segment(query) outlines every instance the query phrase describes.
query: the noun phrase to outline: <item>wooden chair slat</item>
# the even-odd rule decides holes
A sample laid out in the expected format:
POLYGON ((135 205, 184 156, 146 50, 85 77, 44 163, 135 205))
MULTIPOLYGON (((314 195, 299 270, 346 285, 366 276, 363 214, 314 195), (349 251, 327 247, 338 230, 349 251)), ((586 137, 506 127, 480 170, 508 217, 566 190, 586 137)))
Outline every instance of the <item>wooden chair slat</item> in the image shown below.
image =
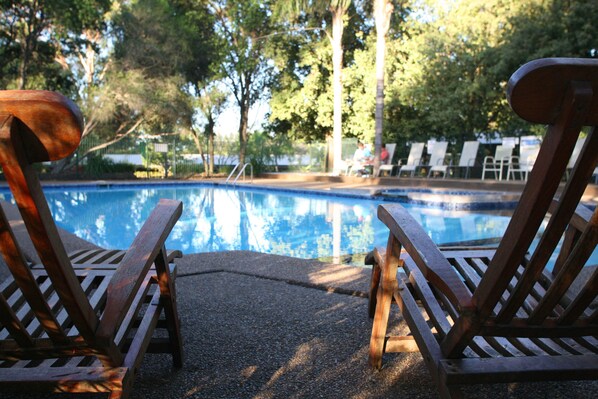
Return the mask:
MULTIPOLYGON (((588 223, 585 230, 582 234, 567 260, 559 273, 555 278, 553 283, 544 297, 529 319, 530 324, 539 323, 551 314, 555 306, 565 294, 587 261, 594 251, 598 242, 598 208, 588 223)), ((596 290, 591 297, 592 292, 587 293, 591 302, 595 298, 596 290)), ((561 318, 561 323, 564 323, 566 319, 561 318)))
POLYGON ((28 347, 34 346, 34 342, 31 336, 27 331, 26 327, 22 323, 7 302, 4 296, 0 295, 0 324, 6 331, 5 339, 9 336, 23 346, 28 347))
POLYGON ((556 356, 571 355, 570 351, 565 350, 564 348, 556 343, 552 339, 546 338, 530 338, 531 341, 545 352, 550 356, 556 356))
POLYGON ((127 312, 119 329, 115 335, 114 340, 118 346, 121 346, 129 334, 129 332, 132 327, 134 323, 134 320, 137 316, 138 309, 146 302, 146 298, 151 287, 152 277, 151 275, 146 275, 141 284, 135 296, 134 301, 137 305, 136 307, 131 307, 127 312))
POLYGON ((35 281, 28 264, 16 241, 16 240, 2 207, 0 207, 0 248, 6 264, 11 272, 24 297, 28 303, 40 324, 48 335, 58 344, 63 344, 68 342, 66 335, 55 318, 45 299, 35 281))
MULTIPOLYGON (((437 332, 441 338, 445 336, 452 326, 447 319, 445 312, 436 301, 424 301, 423 305, 430 319, 437 330, 437 332)), ((434 295, 426 281, 419 273, 410 273, 409 278, 410 282, 416 291, 419 297, 434 297, 434 295)))
POLYGON ((596 300, 596 293, 598 290, 598 268, 597 268, 587 282, 579 292, 577 296, 562 314, 558 320, 558 324, 563 325, 567 325, 582 317, 587 318, 591 317, 588 307, 596 300))

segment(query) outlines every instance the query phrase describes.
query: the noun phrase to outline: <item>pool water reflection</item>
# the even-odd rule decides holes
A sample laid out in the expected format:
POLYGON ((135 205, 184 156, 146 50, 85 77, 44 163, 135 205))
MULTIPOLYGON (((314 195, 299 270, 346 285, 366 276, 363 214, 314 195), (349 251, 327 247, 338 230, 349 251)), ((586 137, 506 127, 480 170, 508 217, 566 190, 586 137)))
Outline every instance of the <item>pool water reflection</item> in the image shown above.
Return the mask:
MULTIPOLYGON (((179 249, 186 253, 237 250, 249 250, 305 258, 330 258, 336 262, 350 254, 362 254, 372 249, 374 245, 385 245, 388 229, 376 218, 376 208, 381 201, 318 195, 306 195, 280 191, 246 190, 208 186, 171 186, 161 186, 94 188, 76 187, 44 189, 51 211, 58 225, 84 239, 106 248, 127 248, 160 198, 171 198, 184 201, 184 212, 167 241, 167 247, 179 249)), ((510 217, 495 214, 444 210, 404 204, 437 244, 455 243, 496 238, 502 236, 510 217)))

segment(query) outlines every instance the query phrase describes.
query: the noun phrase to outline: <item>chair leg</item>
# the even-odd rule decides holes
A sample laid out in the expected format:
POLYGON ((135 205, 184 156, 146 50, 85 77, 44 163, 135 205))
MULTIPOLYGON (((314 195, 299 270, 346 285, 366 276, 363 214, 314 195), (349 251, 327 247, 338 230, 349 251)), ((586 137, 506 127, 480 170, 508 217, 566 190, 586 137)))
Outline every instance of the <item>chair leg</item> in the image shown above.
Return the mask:
POLYGON ((124 377, 122 381, 120 381, 120 386, 114 390, 110 391, 108 398, 111 399, 125 399, 129 397, 131 392, 134 378, 133 374, 130 369, 124 377))
POLYGON ((370 318, 373 319, 375 315, 377 300, 377 294, 380 282, 381 272, 380 264, 374 263, 372 266, 372 270, 370 284, 368 308, 368 313, 370 318))
POLYGON ((166 254, 164 247, 159 255, 158 255, 155 262, 159 287, 160 285, 160 300, 163 306, 166 321, 167 329, 169 335, 170 347, 173 357, 173 365, 177 368, 181 368, 183 364, 183 359, 182 338, 180 330, 180 323, 176 303, 176 292, 170 268, 166 261, 165 254, 166 254))
POLYGON ((372 367, 379 369, 382 367, 382 356, 384 352, 386 334, 388 325, 388 321, 392 302, 393 294, 397 289, 397 276, 398 266, 396 262, 389 261, 387 257, 386 263, 383 267, 381 275, 381 283, 378 288, 376 302, 376 307, 372 329, 369 352, 369 362, 372 367))

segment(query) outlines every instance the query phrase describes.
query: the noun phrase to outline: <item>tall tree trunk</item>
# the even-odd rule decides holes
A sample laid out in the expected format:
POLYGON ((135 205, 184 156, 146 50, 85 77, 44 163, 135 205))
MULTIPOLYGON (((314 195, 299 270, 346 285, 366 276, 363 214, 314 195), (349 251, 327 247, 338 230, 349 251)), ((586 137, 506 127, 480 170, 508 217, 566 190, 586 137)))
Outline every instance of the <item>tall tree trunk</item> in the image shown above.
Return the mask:
POLYGON ((245 83, 244 87, 242 88, 240 102, 239 100, 240 112, 239 137, 240 148, 239 153, 239 163, 243 166, 246 162, 246 155, 248 136, 248 126, 249 110, 251 102, 250 94, 251 80, 249 76, 246 76, 245 83))
POLYGON ((241 115, 239 129, 239 141, 240 145, 239 154, 239 162, 241 165, 245 164, 246 153, 247 147, 247 137, 248 121, 248 117, 249 107, 244 103, 241 107, 241 115))
POLYGON ((197 132, 195 128, 191 127, 192 137, 197 149, 200 153, 201 158, 204 166, 204 176, 208 176, 209 172, 208 171, 208 167, 206 161, 205 154, 199 133, 200 132, 197 132))
POLYGON ((342 160, 342 105, 343 101, 342 94, 342 74, 343 52, 342 44, 343 26, 343 16, 346 12, 346 8, 343 4, 339 4, 335 7, 331 8, 332 16, 332 35, 333 65, 333 91, 334 95, 333 116, 333 161, 332 170, 338 173, 342 160))
POLYGON ((20 46, 21 50, 21 55, 18 70, 18 78, 17 89, 22 90, 26 88, 27 80, 27 69, 30 61, 32 50, 33 31, 32 30, 28 23, 26 26, 22 28, 24 30, 23 35, 22 42, 20 46))
POLYGON ((377 37, 376 48, 376 97, 375 120, 375 145, 374 168, 374 176, 377 176, 380 168, 380 159, 383 131, 384 88, 385 70, 386 36, 389 29, 391 15, 393 10, 393 6, 389 0, 374 0, 374 11, 377 37))
POLYGON ((215 135, 213 133, 208 136, 208 143, 209 163, 209 174, 211 177, 214 173, 214 139, 215 135))
POLYGON ((29 54, 27 50, 23 49, 21 59, 20 61, 18 71, 19 76, 18 77, 17 90, 21 90, 25 89, 26 81, 26 71, 28 63, 29 54))

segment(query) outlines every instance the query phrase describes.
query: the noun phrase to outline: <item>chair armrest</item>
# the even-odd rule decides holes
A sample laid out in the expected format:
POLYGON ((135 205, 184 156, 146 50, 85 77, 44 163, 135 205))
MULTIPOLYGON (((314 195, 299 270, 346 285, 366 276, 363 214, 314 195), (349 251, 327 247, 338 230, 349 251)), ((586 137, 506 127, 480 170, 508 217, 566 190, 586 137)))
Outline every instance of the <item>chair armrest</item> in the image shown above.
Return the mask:
POLYGON ((495 162, 494 157, 492 156, 485 156, 483 162, 484 164, 488 164, 489 163, 494 164, 495 162))
POLYGON ((145 276, 157 257, 161 252, 167 237, 182 213, 182 202, 175 200, 161 199, 148 218, 135 238, 129 249, 120 263, 107 288, 107 296, 105 309, 97 333, 98 340, 112 340, 117 330, 128 311, 131 304, 145 276))
POLYGON ((434 243, 419 224, 407 211, 404 207, 398 204, 383 204, 378 207, 378 217, 389 229, 413 260, 429 283, 445 295, 460 312, 474 310, 471 293, 460 277, 434 243))
MULTIPOLYGON (((588 208, 582 204, 578 204, 574 213, 570 221, 570 225, 580 232, 584 230, 589 222, 592 216, 592 211, 588 208)), ((549 212, 554 213, 558 206, 559 201, 557 199, 553 199, 549 208, 549 212)))

